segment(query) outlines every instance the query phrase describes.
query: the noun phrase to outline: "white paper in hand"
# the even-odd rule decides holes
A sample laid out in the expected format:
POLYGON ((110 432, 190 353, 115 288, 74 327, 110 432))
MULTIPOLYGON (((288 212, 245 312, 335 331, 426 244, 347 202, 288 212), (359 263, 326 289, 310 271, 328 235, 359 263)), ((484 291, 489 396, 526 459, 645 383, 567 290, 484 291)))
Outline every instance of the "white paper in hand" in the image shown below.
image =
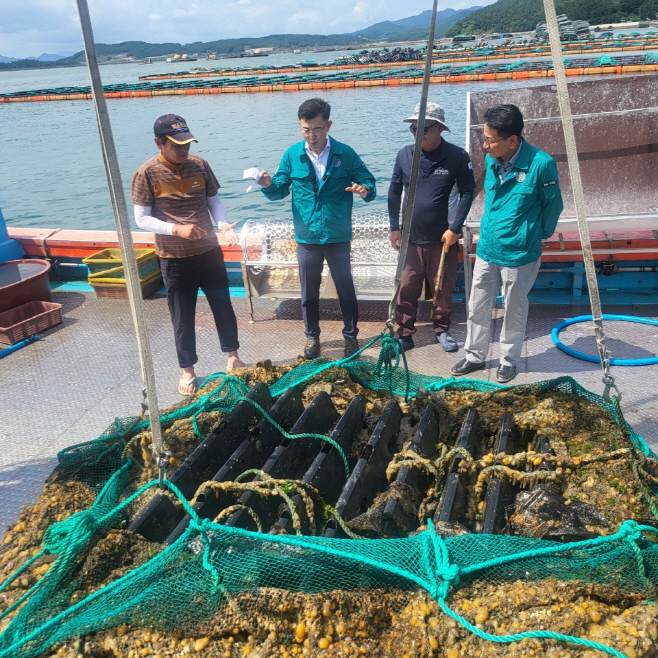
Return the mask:
POLYGON ((259 169, 254 167, 244 170, 243 175, 243 179, 252 179, 254 182, 246 189, 246 193, 248 193, 259 187, 258 182, 260 180, 260 176, 259 169))

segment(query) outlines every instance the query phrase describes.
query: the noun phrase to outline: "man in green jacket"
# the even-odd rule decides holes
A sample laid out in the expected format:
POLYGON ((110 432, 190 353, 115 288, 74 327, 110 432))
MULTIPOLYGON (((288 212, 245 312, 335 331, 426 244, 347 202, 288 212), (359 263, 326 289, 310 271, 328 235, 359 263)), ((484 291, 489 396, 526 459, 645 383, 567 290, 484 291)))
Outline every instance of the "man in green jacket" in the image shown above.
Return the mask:
POLYGON ((528 296, 540 268, 542 241, 554 233, 563 206, 556 163, 551 156, 532 146, 521 137, 524 125, 521 111, 514 105, 501 105, 485 111, 483 128, 486 172, 484 185, 485 207, 481 223, 468 312, 467 333, 464 349, 467 356, 451 368, 452 375, 465 375, 484 368, 490 342, 491 316, 498 292, 502 288, 505 304, 505 313, 500 339, 500 363, 496 378, 501 384, 510 381, 516 376, 517 362, 521 355, 529 307, 528 296))
POLYGON ((283 199, 292 191, 292 209, 302 294, 302 310, 307 341, 304 351, 305 358, 314 359, 320 355, 319 300, 322 270, 326 258, 336 289, 344 324, 345 356, 352 356, 359 348, 357 340, 358 305, 351 272, 350 253, 353 195, 357 194, 368 203, 376 197, 375 179, 352 148, 328 137, 330 122, 330 105, 321 99, 315 98, 303 102, 298 111, 299 122, 304 140, 290 147, 284 154, 277 171, 273 176, 262 170, 258 181, 269 201, 283 199))

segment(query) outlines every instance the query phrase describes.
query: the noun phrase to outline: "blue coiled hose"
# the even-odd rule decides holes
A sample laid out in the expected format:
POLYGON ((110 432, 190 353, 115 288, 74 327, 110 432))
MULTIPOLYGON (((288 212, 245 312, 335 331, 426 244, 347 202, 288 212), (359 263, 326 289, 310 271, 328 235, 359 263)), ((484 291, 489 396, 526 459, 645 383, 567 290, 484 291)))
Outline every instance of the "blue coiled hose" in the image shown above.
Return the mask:
MULTIPOLYGON (((565 320, 556 325, 551 332, 551 337, 556 346, 565 353, 576 358, 594 363, 601 363, 600 356, 595 356, 580 352, 563 344, 559 338, 559 332, 564 328, 570 325, 587 321, 592 321, 592 315, 584 315, 565 320)), ((605 314, 601 317, 606 321, 620 321, 654 325, 658 327, 658 320, 646 318, 622 315, 605 314)), ((637 359, 610 359, 610 365, 621 366, 638 366, 658 364, 658 356, 654 357, 637 359)))

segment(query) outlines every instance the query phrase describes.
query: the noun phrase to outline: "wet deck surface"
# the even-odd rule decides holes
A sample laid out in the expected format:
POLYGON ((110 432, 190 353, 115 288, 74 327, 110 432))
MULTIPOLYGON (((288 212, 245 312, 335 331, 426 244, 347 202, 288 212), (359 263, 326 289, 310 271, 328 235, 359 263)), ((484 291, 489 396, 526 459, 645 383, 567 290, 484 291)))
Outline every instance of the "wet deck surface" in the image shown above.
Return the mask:
MULTIPOLYGON (((142 383, 136 342, 127 300, 96 299, 93 293, 53 292, 53 300, 63 304, 64 323, 44 334, 42 340, 0 360, 3 389, 0 415, 0 533, 18 517, 22 505, 32 503, 40 493, 45 479, 55 466, 57 452, 67 446, 96 438, 117 417, 136 415, 140 408, 142 383)), ((590 313, 588 306, 532 304, 524 352, 514 384, 534 382, 569 374, 588 390, 601 394, 601 366, 569 357, 555 348, 550 337, 551 329, 562 319, 590 313)), ((239 323, 242 359, 249 364, 269 357, 274 362, 290 361, 302 352, 305 341, 299 300, 254 299, 256 323, 250 325, 245 299, 232 299, 239 323)), ((623 397, 622 408, 630 424, 658 452, 658 365, 612 368, 623 397)), ((181 399, 176 391, 179 375, 165 296, 155 296, 145 301, 161 409, 181 399)), ((436 343, 428 320, 429 304, 422 303, 414 349, 408 353, 409 368, 419 373, 450 377, 449 368, 464 353, 445 354, 436 343)), ((614 322, 605 324, 608 344, 615 358, 643 358, 658 354, 658 326, 614 322)), ((219 348, 213 320, 205 298, 200 297, 197 312, 198 376, 225 370, 226 361, 219 348)), ((337 301, 322 301, 321 314, 323 357, 342 358, 342 326, 337 301)), ((360 302, 360 339, 364 341, 381 333, 385 323, 388 304, 384 302, 360 302)), ((589 322, 571 327, 561 333, 562 342, 591 355, 597 353, 589 322)), ((658 319, 658 304, 638 306, 604 306, 604 312, 658 319)), ((464 304, 454 305, 452 333, 462 347, 466 329, 464 304)), ((492 344, 487 369, 473 374, 477 378, 494 381, 498 362, 497 343, 492 344)), ((498 338, 503 310, 494 311, 493 337, 498 338)), ((370 349, 365 355, 376 359, 376 349, 370 349)))

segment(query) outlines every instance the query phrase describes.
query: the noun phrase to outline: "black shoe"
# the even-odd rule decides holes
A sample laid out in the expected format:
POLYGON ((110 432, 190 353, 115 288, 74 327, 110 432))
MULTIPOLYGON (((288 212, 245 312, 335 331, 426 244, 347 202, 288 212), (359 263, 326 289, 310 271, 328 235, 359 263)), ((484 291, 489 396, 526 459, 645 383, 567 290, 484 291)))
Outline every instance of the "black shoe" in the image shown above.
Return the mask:
POLYGON ((451 373, 456 376, 460 376, 465 375, 478 370, 483 370, 485 367, 485 362, 477 363, 467 360, 469 359, 464 358, 453 365, 451 369, 451 373))
MULTIPOLYGON (((414 342, 411 336, 405 336, 397 339, 400 347, 404 352, 406 352, 414 348, 415 346, 414 342)), ((390 358, 396 358, 397 354, 395 350, 391 349, 389 353, 390 358)))
POLYGON ((359 349, 359 344, 356 338, 346 338, 345 340, 344 353, 344 357, 347 358, 351 356, 356 353, 359 349))
POLYGON ((304 349, 304 359, 310 360, 318 358, 320 354, 320 343, 319 339, 308 339, 304 349))
POLYGON ((498 383, 505 383, 510 381, 514 379, 517 373, 516 366, 514 365, 511 366, 507 365, 500 365, 497 371, 496 379, 498 383))

